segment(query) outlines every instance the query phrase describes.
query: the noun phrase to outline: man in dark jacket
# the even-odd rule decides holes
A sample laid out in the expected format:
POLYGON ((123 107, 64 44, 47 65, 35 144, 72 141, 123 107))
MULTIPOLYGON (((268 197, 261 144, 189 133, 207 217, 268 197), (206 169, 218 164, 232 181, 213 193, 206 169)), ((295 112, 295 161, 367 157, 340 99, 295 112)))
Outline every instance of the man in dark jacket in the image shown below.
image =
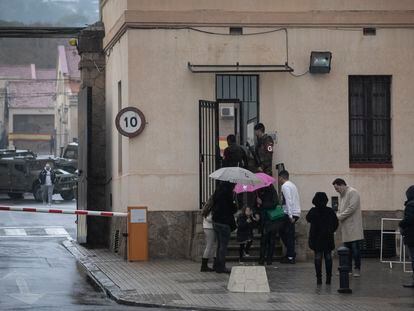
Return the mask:
POLYGON ((217 273, 230 273, 230 270, 227 269, 225 265, 225 259, 231 232, 237 228, 234 215, 237 211, 237 207, 234 200, 233 191, 235 184, 228 182, 221 182, 213 195, 214 206, 212 212, 213 228, 216 234, 217 242, 217 246, 216 259, 214 264, 214 268, 217 273))
POLYGON ((223 158, 223 167, 246 167, 247 163, 247 157, 245 152, 240 145, 237 144, 235 135, 231 134, 227 136, 227 140, 228 146, 224 151, 223 158))
POLYGON ((47 201, 47 203, 49 207, 51 206, 52 202, 52 200, 53 190, 56 178, 55 172, 52 169, 50 163, 46 163, 45 167, 39 174, 39 180, 42 188, 43 202, 45 205, 47 201))
MULTIPOLYGON (((405 203, 404 217, 402 221, 401 221, 399 225, 401 229, 401 233, 403 236, 405 245, 408 247, 412 264, 412 270, 414 271, 414 184, 407 189, 406 194, 407 200, 405 203)), ((414 272, 413 273, 411 283, 402 286, 409 288, 414 288, 414 272)))

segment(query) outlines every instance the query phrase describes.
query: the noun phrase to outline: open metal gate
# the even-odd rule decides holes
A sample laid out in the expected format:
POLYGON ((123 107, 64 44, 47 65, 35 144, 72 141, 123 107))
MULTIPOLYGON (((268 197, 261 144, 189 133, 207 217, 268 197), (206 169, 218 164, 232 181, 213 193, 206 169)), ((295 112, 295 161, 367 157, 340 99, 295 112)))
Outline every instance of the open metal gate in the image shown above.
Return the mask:
POLYGON ((215 181, 208 177, 212 172, 219 168, 220 163, 219 162, 220 158, 219 143, 218 114, 218 103, 214 101, 199 100, 199 105, 199 179, 200 208, 202 208, 215 189, 216 184, 215 181))

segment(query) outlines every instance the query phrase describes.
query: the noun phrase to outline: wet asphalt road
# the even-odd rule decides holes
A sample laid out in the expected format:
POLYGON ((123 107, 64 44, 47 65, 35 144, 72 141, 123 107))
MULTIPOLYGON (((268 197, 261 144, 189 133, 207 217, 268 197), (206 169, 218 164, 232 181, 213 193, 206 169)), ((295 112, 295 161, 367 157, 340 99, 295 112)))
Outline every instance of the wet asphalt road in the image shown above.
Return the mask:
MULTIPOLYGON (((15 212, 8 212, 0 211, 0 310, 138 310, 163 310, 161 309, 133 307, 120 305, 111 300, 90 282, 74 258, 61 244, 63 240, 76 237, 75 215, 65 215, 15 212)), ((0 196, 0 205, 42 206, 42 204, 36 203, 30 195, 23 200, 15 201, 10 200, 5 196, 0 196)), ((56 195, 55 208, 75 209, 75 201, 69 202, 60 201, 60 196, 56 195)))

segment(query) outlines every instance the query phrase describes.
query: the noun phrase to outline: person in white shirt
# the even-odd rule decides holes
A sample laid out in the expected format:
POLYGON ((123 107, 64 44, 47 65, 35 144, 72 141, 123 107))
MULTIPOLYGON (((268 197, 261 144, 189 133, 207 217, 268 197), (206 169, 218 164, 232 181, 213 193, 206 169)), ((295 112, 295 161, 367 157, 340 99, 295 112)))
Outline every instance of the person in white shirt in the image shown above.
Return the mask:
POLYGON ((56 177, 54 172, 51 168, 51 166, 48 162, 40 173, 39 175, 39 179, 42 189, 43 193, 43 203, 46 204, 46 200, 49 207, 52 203, 52 198, 54 185, 56 177))
POLYGON ((296 253, 295 252, 295 222, 299 219, 301 211, 299 194, 296 185, 289 180, 289 172, 285 170, 279 172, 278 177, 279 183, 281 184, 282 202, 283 208, 286 215, 285 218, 285 224, 280 231, 280 236, 286 248, 286 256, 282 258, 281 263, 286 263, 295 264, 296 253))

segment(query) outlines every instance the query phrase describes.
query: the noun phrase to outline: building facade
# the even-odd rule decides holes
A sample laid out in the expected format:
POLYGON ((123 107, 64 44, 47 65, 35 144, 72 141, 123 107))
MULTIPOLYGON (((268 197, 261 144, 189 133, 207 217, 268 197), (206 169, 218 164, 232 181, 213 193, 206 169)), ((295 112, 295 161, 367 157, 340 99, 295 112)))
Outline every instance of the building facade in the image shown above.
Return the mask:
MULTIPOLYGON (((108 176, 112 177, 108 187, 113 211, 126 211, 127 206, 148 206, 150 227, 150 256, 195 257, 200 248, 198 243, 200 228, 198 213, 200 202, 200 168, 200 100, 217 101, 240 105, 231 110, 241 116, 235 124, 241 144, 252 139, 252 126, 259 121, 265 124, 267 133, 277 133, 273 163, 283 163, 300 190, 302 210, 309 210, 314 192, 324 191, 330 196, 337 196, 331 184, 336 177, 341 177, 361 192, 365 229, 379 230, 379 218, 384 215, 396 216, 403 207, 405 189, 414 182, 414 150, 412 121, 414 117, 414 89, 410 86, 414 55, 414 3, 410 1, 331 1, 322 5, 320 1, 230 0, 226 1, 156 0, 101 0, 102 19, 105 26, 104 48, 106 55, 106 96, 108 176), (145 115, 148 124, 142 134, 134 138, 127 138, 118 133, 114 122, 117 112, 128 106, 138 107, 145 115), (309 73, 311 51, 332 52, 332 65, 329 73, 309 73)), ((302 218, 299 227, 299 250, 304 258, 306 251, 306 225, 302 218)), ((114 230, 124 230, 124 224, 114 223, 114 230)), ((224 112, 219 117, 232 118, 224 112)))
POLYGON ((8 65, 0 65, 0 149, 7 148, 7 122, 8 118, 6 114, 7 111, 6 106, 6 88, 8 80, 25 79, 34 79, 35 75, 35 64, 29 64, 27 65, 14 66, 8 65))
POLYGON ((78 97, 80 82, 80 73, 78 68, 78 64, 80 59, 75 47, 70 47, 62 45, 58 47, 57 67, 56 74, 56 103, 54 115, 55 115, 55 127, 56 131, 55 136, 55 154, 59 156, 64 147, 69 143, 77 141, 78 137, 78 97))
POLYGON ((53 148, 54 121, 55 93, 56 84, 54 80, 35 80, 31 81, 9 81, 6 88, 7 94, 6 103, 7 107, 8 149, 29 149, 38 154, 53 154, 53 148))

